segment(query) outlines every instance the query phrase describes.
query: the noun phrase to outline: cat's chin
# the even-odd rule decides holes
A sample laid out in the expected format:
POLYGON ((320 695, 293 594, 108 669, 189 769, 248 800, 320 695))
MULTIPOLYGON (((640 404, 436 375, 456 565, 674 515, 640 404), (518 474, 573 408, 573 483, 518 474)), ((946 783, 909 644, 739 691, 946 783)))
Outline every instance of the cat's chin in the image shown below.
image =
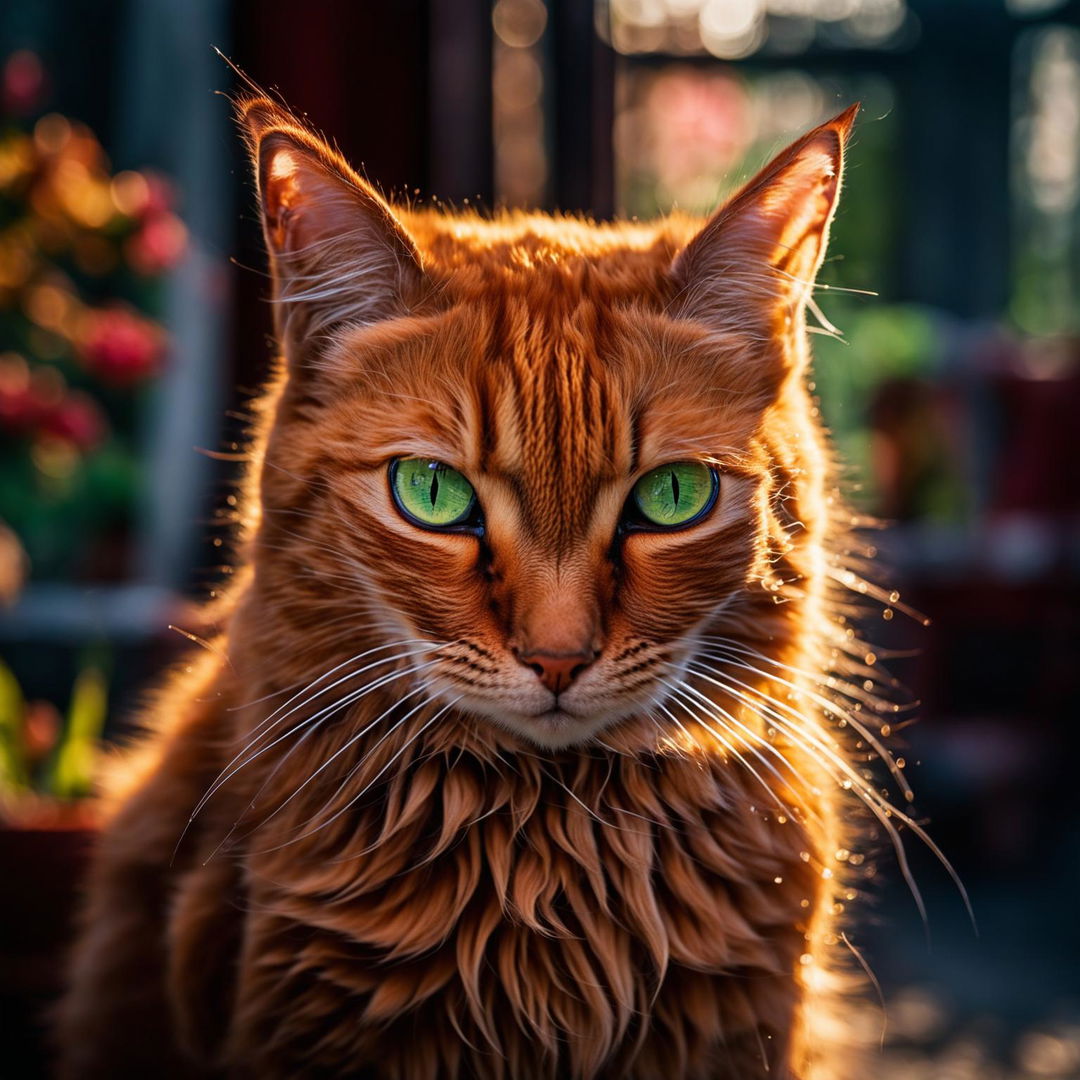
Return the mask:
POLYGON ((541 746, 552 749, 562 749, 587 740, 606 724, 600 719, 582 718, 557 707, 539 714, 512 722, 508 725, 531 741, 541 746))
POLYGON ((587 743, 602 730, 612 723, 613 719, 606 715, 581 716, 563 709, 555 708, 532 714, 525 714, 492 710, 488 706, 469 710, 527 742, 543 749, 560 750, 587 743))

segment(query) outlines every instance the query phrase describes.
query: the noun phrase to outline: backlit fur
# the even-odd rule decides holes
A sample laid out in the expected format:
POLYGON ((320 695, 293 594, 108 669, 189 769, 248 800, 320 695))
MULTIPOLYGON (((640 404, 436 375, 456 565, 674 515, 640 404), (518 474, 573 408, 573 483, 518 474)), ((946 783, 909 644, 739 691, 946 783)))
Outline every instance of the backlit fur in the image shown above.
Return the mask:
POLYGON ((842 594, 850 516, 834 493, 827 447, 806 382, 805 311, 836 201, 852 110, 795 143, 708 223, 675 216, 653 223, 600 225, 578 219, 505 213, 490 218, 387 205, 339 156, 274 103, 256 98, 240 106, 255 159, 275 283, 274 303, 282 360, 258 411, 233 588, 207 615, 216 628, 208 649, 175 674, 145 714, 149 735, 118 767, 59 1034, 66 1077, 156 1076, 458 1078, 831 1078, 850 1074, 837 1002, 852 959, 840 939, 858 823, 868 810, 888 822, 884 799, 861 772, 874 733, 859 730, 860 690, 836 675, 852 671, 842 594), (389 494, 387 463, 411 455, 444 461, 471 480, 484 513, 484 534, 428 531, 404 519, 389 494), (622 532, 618 522, 634 480, 658 465, 687 459, 714 465, 721 478, 716 510, 687 530, 622 532), (597 657, 556 701, 518 654, 585 649, 597 657))

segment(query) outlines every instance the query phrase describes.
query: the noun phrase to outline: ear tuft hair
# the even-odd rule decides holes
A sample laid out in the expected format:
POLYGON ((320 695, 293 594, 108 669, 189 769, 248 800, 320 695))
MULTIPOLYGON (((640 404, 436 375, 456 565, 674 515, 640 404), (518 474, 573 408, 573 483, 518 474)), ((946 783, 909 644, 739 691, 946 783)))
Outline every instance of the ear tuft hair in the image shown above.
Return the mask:
POLYGON ((364 324, 406 313, 423 276, 420 256, 415 244, 379 193, 353 170, 340 154, 284 106, 260 94, 240 98, 235 104, 237 118, 244 131, 254 167, 265 236, 274 281, 278 331, 289 356, 298 355, 337 326, 364 324))
POLYGON ((844 150, 860 105, 856 104, 793 143, 770 162, 712 217, 702 230, 673 261, 672 274, 682 299, 679 314, 736 330, 767 321, 772 329, 778 316, 801 328, 803 313, 827 247, 829 231, 841 190, 844 150))

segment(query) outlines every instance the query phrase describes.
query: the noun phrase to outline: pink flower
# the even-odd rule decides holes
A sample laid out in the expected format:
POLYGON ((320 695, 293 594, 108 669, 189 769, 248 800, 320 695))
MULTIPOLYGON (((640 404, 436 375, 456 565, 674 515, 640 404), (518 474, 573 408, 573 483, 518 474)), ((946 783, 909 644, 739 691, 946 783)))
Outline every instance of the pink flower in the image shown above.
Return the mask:
POLYGON ((140 227, 126 242, 126 253, 132 265, 138 272, 148 275, 158 274, 171 268, 182 258, 187 246, 187 229, 176 215, 166 211, 147 215, 140 227))
POLYGON ((158 372, 165 342, 164 333, 156 324, 139 317, 122 307, 97 309, 87 316, 81 335, 79 351, 84 364, 93 373, 108 382, 123 386, 131 386, 158 372))

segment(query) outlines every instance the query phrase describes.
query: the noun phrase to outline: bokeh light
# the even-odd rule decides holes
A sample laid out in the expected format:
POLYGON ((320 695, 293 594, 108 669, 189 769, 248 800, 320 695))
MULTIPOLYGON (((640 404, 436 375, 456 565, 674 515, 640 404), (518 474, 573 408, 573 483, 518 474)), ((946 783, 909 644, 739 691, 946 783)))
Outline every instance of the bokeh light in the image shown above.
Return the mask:
POLYGON ((493 10, 492 19, 495 38, 493 50, 493 126, 495 190, 497 204, 511 207, 535 207, 544 204, 547 188, 548 172, 543 105, 544 80, 541 41, 547 21, 547 10, 541 0, 498 0, 493 10))
POLYGON ((707 53, 722 59, 740 59, 762 51, 775 54, 796 54, 807 49, 818 39, 858 48, 888 47, 917 25, 904 0, 610 0, 609 36, 617 51, 627 54, 654 53, 684 54, 707 53))

